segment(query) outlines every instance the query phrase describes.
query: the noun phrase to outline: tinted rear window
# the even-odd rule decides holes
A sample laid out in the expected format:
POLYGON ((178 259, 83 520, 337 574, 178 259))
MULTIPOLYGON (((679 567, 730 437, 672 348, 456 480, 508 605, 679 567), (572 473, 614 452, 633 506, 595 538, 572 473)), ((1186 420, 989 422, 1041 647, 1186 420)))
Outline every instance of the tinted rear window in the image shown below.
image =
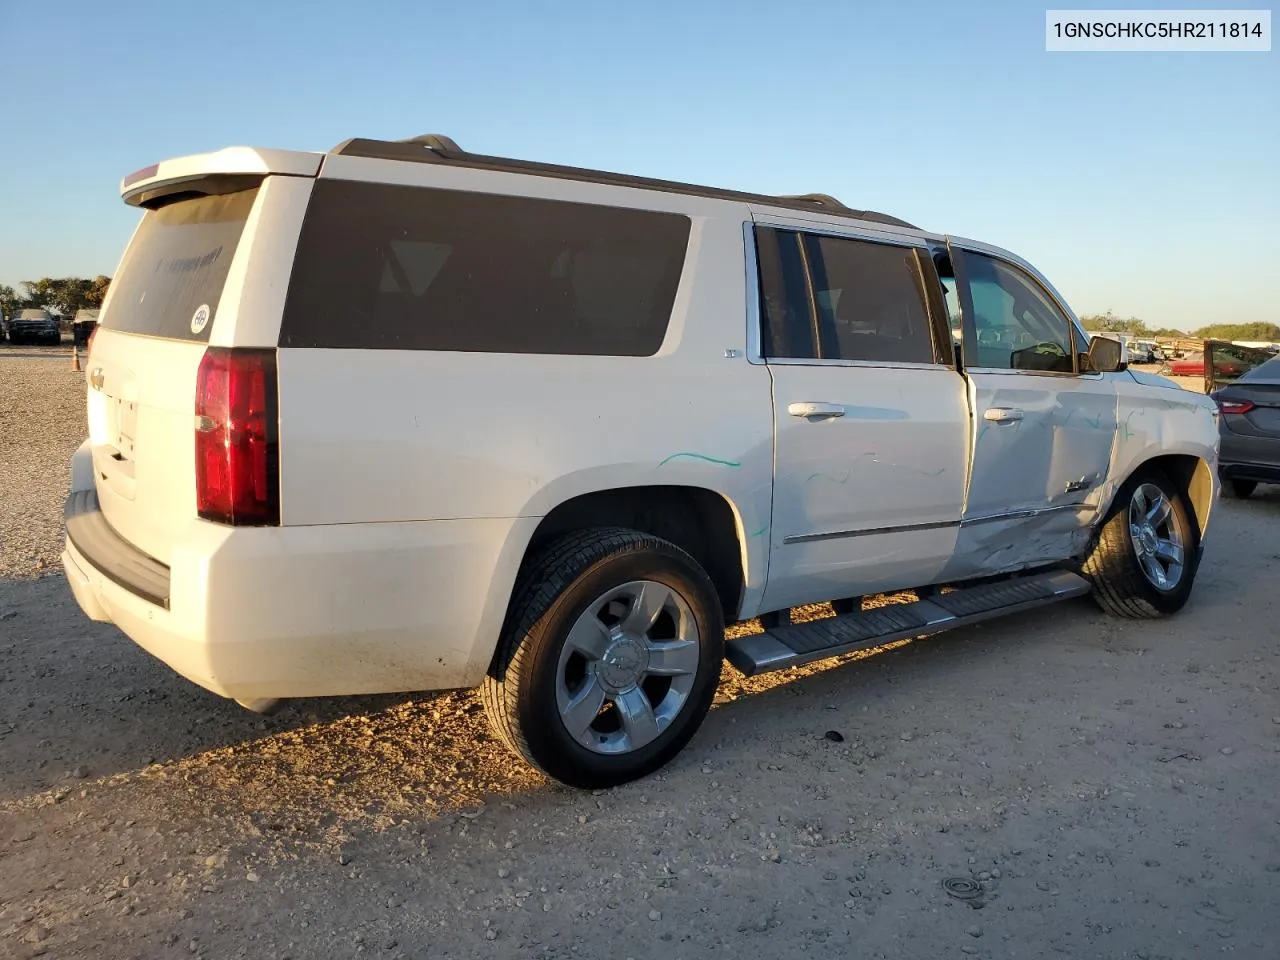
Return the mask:
POLYGON ((648 356, 658 351, 664 339, 687 248, 690 220, 679 215, 539 199, 321 179, 316 184, 301 233, 281 329, 280 346, 546 354, 648 356))
POLYGON ((164 338, 207 341, 212 330, 211 318, 216 311, 233 257, 258 192, 256 188, 235 193, 184 200, 147 212, 127 252, 118 275, 112 284, 110 308, 101 325, 125 332, 164 338), (195 316, 204 315, 206 307, 208 320, 202 324, 195 316))
POLYGON ((915 247, 757 227, 757 248, 760 266, 764 356, 768 359, 828 359, 883 363, 935 363, 934 335, 915 247))

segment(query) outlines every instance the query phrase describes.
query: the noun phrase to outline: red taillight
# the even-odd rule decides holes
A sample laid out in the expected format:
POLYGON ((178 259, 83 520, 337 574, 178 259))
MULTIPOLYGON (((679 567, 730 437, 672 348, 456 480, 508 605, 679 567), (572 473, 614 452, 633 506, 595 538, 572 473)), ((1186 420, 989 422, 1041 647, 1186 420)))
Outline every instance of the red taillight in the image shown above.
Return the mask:
POLYGON ((1256 405, 1251 401, 1238 401, 1224 400, 1218 399, 1218 405, 1222 414, 1245 414, 1254 409, 1256 405))
POLYGON ((279 522, 277 422, 277 382, 274 350, 211 347, 207 349, 198 370, 195 411, 196 481, 197 511, 202 519, 236 525, 273 525, 279 522))
POLYGON ((88 338, 86 342, 86 356, 90 353, 92 349, 93 343, 99 328, 99 326, 95 324, 91 330, 88 338))

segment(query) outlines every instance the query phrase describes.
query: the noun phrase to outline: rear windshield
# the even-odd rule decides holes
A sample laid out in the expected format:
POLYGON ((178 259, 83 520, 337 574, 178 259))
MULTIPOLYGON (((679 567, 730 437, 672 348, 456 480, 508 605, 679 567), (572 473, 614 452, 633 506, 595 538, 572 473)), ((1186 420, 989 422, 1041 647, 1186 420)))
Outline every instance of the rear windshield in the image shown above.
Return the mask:
POLYGON ((207 341, 212 330, 211 319, 217 308, 229 268, 258 192, 257 188, 233 193, 185 200, 146 212, 112 285, 110 307, 101 325, 122 332, 173 339, 207 341))
POLYGON ((1240 377, 1240 381, 1261 382, 1271 382, 1280 381, 1280 356, 1276 356, 1249 370, 1240 377))
POLYGON ((322 179, 316 183, 301 233, 281 329, 280 346, 543 354, 649 356, 659 350, 666 332, 688 245, 690 219, 674 214, 529 198, 322 179))

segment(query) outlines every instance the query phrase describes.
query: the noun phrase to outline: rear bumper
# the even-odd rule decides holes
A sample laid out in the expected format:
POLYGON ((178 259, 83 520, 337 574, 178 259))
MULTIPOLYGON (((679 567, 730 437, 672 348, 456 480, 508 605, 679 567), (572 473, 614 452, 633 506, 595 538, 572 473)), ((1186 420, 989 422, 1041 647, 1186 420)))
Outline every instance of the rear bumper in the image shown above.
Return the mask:
POLYGON ((105 577, 129 592, 154 605, 168 608, 170 588, 170 572, 169 568, 138 550, 119 536, 108 524, 100 509, 96 491, 91 489, 72 492, 64 506, 64 519, 68 543, 74 544, 79 556, 105 577))
POLYGON ((1224 480, 1248 480, 1266 483, 1280 483, 1280 464, 1236 463, 1219 463, 1219 475, 1224 480))
POLYGON ((480 684, 490 662, 522 555, 538 521, 534 518, 268 528, 230 528, 195 520, 175 545, 168 570, 168 603, 144 594, 100 541, 105 521, 92 518, 82 490, 62 556, 68 582, 82 610, 92 619, 114 623, 139 645, 186 678, 218 694, 239 700, 342 695, 465 687, 480 684))
POLYGON ((10 338, 33 339, 47 339, 60 338, 60 331, 58 327, 53 326, 30 324, 11 324, 9 330, 10 338))
POLYGON ((1253 480, 1263 482, 1280 483, 1280 440, 1264 436, 1252 436, 1224 430, 1222 434, 1219 459, 1219 475, 1223 479, 1253 480))

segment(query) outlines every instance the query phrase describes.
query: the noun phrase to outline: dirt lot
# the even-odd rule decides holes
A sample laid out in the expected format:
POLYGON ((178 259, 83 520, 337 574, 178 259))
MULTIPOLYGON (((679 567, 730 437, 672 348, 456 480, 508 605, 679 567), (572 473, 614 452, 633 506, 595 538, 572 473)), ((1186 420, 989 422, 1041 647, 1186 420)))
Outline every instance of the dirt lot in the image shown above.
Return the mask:
POLYGON ((1272 960, 1280 947, 1280 660, 1274 624, 1280 616, 1280 487, 1264 488, 1253 501, 1220 503, 1197 590, 1184 614, 1163 623, 1109 620, 1086 601, 751 682, 727 669, 716 708, 688 750, 659 777, 597 795, 554 788, 515 764, 488 733, 477 699, 468 693, 295 703, 273 718, 258 718, 179 679, 112 629, 86 622, 60 579, 56 559, 66 460, 83 432, 82 380, 58 360, 0 360, 0 957, 517 957, 976 957, 1201 958, 1222 953, 1272 960), (971 880, 982 893, 965 902, 942 888, 950 877, 971 880))

